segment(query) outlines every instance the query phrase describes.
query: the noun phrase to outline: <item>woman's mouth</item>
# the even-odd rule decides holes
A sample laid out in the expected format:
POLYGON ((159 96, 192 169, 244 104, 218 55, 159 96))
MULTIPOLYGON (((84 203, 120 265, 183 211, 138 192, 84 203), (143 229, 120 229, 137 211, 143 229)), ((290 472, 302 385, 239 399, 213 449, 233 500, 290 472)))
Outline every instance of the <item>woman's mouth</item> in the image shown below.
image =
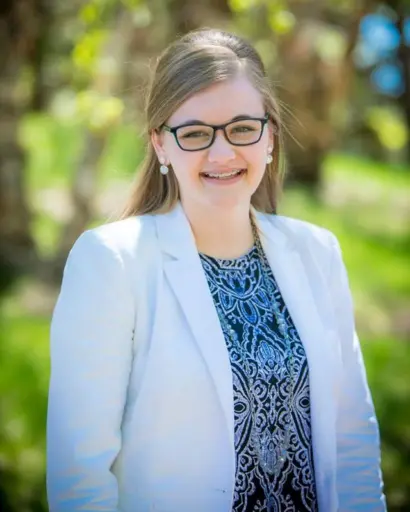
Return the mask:
POLYGON ((219 181, 232 181, 241 176, 246 172, 246 169, 234 169, 224 172, 213 173, 211 172, 205 172, 201 173, 202 177, 208 180, 219 181))

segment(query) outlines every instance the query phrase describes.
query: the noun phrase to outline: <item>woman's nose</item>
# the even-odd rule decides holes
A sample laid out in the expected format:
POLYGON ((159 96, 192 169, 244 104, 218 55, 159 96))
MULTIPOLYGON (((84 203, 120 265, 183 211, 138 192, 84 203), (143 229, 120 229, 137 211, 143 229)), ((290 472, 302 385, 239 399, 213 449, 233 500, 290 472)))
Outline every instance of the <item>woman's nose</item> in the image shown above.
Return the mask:
POLYGON ((215 135, 215 139, 211 147, 209 148, 208 159, 210 162, 223 161, 228 161, 235 158, 235 153, 234 148, 225 137, 223 130, 218 130, 215 135))

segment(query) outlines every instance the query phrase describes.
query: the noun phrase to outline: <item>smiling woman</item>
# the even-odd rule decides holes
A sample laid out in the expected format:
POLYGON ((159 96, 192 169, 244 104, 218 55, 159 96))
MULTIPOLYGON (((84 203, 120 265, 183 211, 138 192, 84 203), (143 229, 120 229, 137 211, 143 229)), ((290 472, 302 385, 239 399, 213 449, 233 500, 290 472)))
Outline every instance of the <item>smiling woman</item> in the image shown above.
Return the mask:
POLYGON ((146 109, 148 151, 122 219, 86 232, 76 242, 67 261, 61 292, 54 312, 51 330, 51 371, 47 441, 48 457, 47 480, 50 511, 169 512, 328 512, 384 512, 378 429, 356 332, 349 285, 338 242, 332 233, 316 226, 276 214, 283 170, 283 145, 279 110, 260 57, 248 42, 235 35, 212 29, 189 33, 166 49, 155 66, 146 109))
MULTIPOLYGON (((151 135, 152 144, 157 157, 172 167, 166 179, 177 181, 178 197, 192 224, 199 250, 226 257, 238 256, 248 249, 253 240, 249 222, 245 221, 249 214, 249 206, 255 195, 255 203, 266 203, 258 205, 260 210, 271 213, 276 208, 274 190, 267 188, 271 181, 278 182, 277 161, 267 170, 267 160, 275 145, 276 126, 280 123, 276 108, 269 112, 263 97, 236 60, 236 66, 232 63, 232 75, 220 82, 216 81, 211 85, 189 97, 176 109, 160 127, 152 130, 151 135), (218 223, 222 226, 219 236, 230 242, 219 248, 212 246, 217 242, 215 238, 211 239, 199 225, 218 223), (235 231, 235 226, 247 234, 240 242, 235 231), (222 217, 233 216, 237 221, 226 221, 224 229, 221 224, 222 217)), ((220 59, 232 59, 231 53, 218 54, 220 59)), ((275 105, 270 94, 271 104, 275 105)), ((144 193, 142 187, 138 193, 144 193)))
MULTIPOLYGON (((146 108, 147 130, 152 140, 124 216, 166 212, 173 208, 179 200, 183 201, 183 182, 187 187, 204 184, 200 177, 201 172, 218 173, 240 169, 247 170, 246 181, 251 180, 248 192, 252 197, 251 202, 259 210, 271 213, 276 212, 276 204, 284 174, 284 162, 282 151, 281 121, 277 102, 273 94, 260 57, 252 47, 238 38, 210 30, 190 33, 167 48, 158 60, 154 73, 146 108), (158 170, 161 158, 170 170, 163 180, 158 170), (207 162, 203 161, 204 154, 210 154, 207 162), (181 173, 188 178, 181 183, 181 173), (232 157, 234 148, 236 152, 236 159, 232 157)), ((217 196, 197 195, 197 201, 204 202, 219 200, 217 196)), ((188 189, 199 192, 197 188, 188 189)))

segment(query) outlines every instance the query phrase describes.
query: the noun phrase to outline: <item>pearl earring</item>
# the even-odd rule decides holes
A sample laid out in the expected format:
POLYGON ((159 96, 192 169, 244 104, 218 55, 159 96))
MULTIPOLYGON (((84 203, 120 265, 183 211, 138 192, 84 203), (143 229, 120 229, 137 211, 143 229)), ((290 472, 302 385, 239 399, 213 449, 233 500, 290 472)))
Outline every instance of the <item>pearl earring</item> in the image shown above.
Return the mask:
POLYGON ((268 151, 269 155, 268 153, 266 160, 267 164, 270 164, 273 160, 273 156, 269 153, 271 153, 273 149, 272 147, 268 147, 268 151))
POLYGON ((160 172, 163 176, 164 175, 168 174, 169 170, 168 166, 166 165, 164 159, 161 158, 160 161, 161 165, 160 168, 160 172))

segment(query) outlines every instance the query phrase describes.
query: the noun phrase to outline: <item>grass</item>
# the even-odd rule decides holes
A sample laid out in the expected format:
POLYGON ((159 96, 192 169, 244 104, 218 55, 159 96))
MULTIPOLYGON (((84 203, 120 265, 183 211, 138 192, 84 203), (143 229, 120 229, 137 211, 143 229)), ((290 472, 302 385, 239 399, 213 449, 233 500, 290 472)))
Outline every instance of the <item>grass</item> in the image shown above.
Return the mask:
POLYGON ((329 156, 323 164, 323 175, 324 183, 323 192, 320 199, 314 199, 302 189, 290 189, 285 192, 282 213, 318 224, 332 231, 339 239, 348 271, 356 307, 358 320, 361 329, 368 334, 382 333, 386 335, 392 334, 406 336, 404 329, 396 319, 399 314, 401 318, 406 307, 410 307, 410 265, 408 264, 410 252, 410 205, 407 199, 410 195, 410 170, 401 168, 392 168, 388 165, 365 160, 348 155, 333 154, 329 156))
POLYGON ((46 503, 44 475, 45 459, 45 433, 49 368, 48 343, 49 319, 19 314, 5 319, 2 323, 0 346, 0 405, 1 411, 0 438, 0 463, 2 478, 1 490, 8 490, 8 504, 3 504, 6 510, 17 510, 24 512, 47 510, 46 503))
POLYGON ((312 222, 328 229, 335 233, 341 245, 349 272, 355 273, 353 281, 361 288, 373 285, 373 288, 385 290, 388 288, 403 297, 410 294, 410 274, 408 262, 408 234, 396 235, 385 233, 382 229, 376 234, 376 226, 372 226, 373 230, 366 229, 362 224, 360 218, 345 213, 339 208, 332 208, 319 203, 311 198, 305 191, 297 189, 287 191, 283 213, 312 222))
POLYGON ((403 189, 408 191, 410 188, 410 170, 408 166, 391 165, 357 156, 335 153, 328 156, 324 163, 324 174, 327 179, 332 179, 347 178, 349 182, 356 186, 367 187, 371 183, 382 186, 384 189, 391 190, 398 192, 403 189))

